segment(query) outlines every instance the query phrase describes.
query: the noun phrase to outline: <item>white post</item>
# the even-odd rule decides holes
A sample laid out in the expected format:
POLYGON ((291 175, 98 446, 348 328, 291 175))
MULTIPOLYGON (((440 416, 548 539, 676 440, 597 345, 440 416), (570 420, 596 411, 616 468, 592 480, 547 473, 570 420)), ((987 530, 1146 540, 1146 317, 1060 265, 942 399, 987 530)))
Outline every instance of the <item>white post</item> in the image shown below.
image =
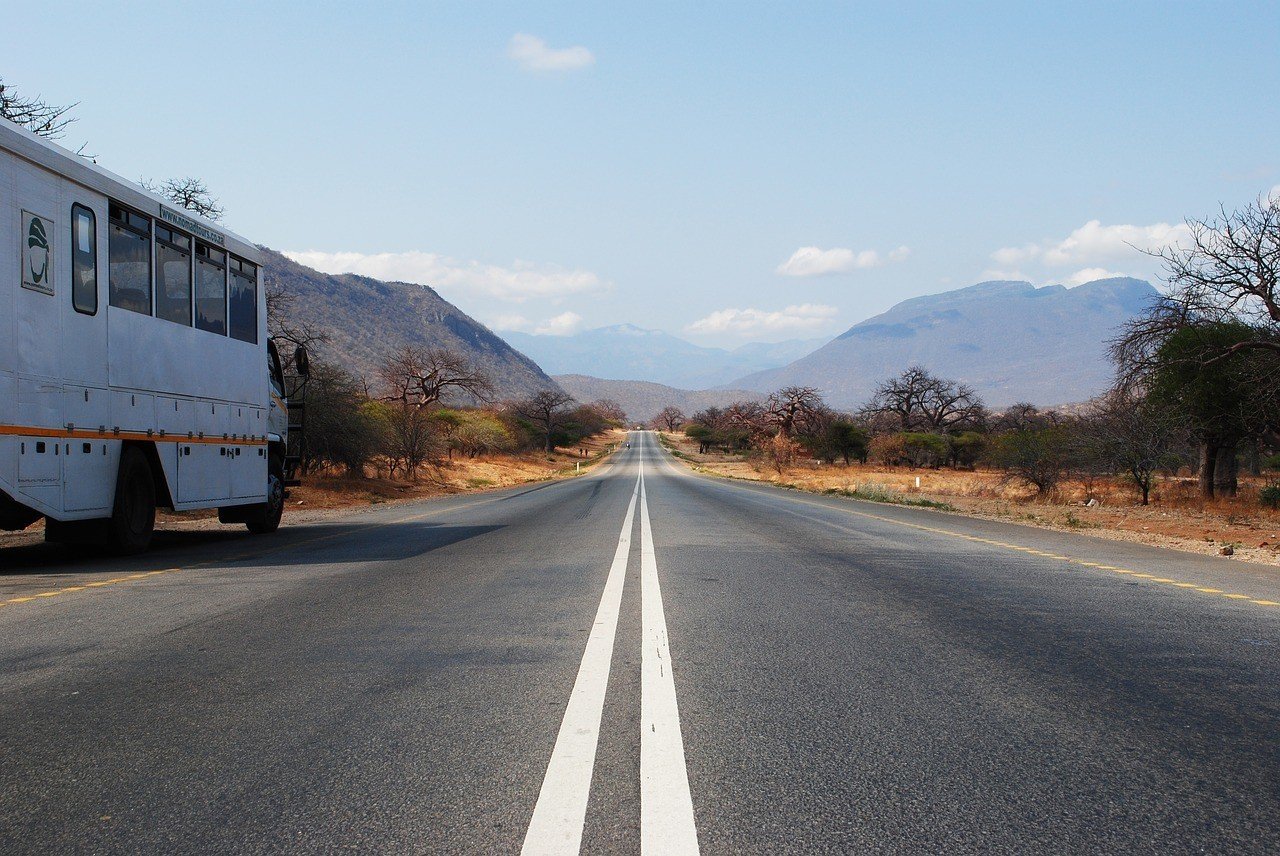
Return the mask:
POLYGON ((580 474, 581 466, 581 462, 577 462, 575 471, 580 474))
POLYGON ((915 486, 918 490, 921 486, 921 480, 919 476, 915 476, 915 486))

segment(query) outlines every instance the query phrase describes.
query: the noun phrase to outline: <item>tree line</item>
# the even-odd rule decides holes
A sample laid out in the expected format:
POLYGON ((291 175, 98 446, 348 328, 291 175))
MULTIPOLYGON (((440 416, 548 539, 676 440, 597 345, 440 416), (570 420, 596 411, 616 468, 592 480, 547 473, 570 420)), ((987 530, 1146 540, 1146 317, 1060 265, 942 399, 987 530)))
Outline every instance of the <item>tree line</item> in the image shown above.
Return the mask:
POLYGON ((393 478, 417 479, 424 466, 438 466, 455 456, 476 457, 502 452, 551 452, 558 447, 576 448, 583 440, 625 423, 625 415, 617 404, 606 399, 582 405, 561 390, 543 390, 520 400, 495 401, 493 380, 461 355, 445 349, 405 346, 386 357, 372 386, 336 363, 313 359, 308 380, 302 389, 307 415, 303 462, 304 474, 334 468, 359 477, 370 469, 393 478))

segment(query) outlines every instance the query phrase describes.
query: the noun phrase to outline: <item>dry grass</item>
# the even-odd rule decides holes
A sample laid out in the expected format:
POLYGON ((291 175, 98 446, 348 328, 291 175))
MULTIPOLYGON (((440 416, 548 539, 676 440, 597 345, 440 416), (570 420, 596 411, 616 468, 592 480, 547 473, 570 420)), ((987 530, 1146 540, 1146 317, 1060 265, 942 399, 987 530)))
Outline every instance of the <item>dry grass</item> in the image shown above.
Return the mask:
POLYGON ((1244 478, 1238 498, 1205 501, 1199 497, 1194 478, 1163 479, 1153 488, 1150 506, 1141 507, 1137 490, 1119 478, 1099 479, 1087 486, 1077 480, 1064 483, 1051 497, 1038 496, 1034 489, 1006 479, 1004 472, 989 470, 964 471, 896 468, 873 465, 822 465, 812 461, 801 462, 779 474, 772 467, 734 455, 697 453, 697 444, 680 434, 663 434, 664 440, 688 463, 700 470, 729 477, 769 482, 816 493, 835 492, 875 499, 934 505, 973 516, 1018 522, 1214 555, 1230 544, 1237 558, 1280 566, 1280 512, 1259 507, 1256 494, 1264 481, 1244 478), (1098 499, 1098 505, 1084 505, 1088 498, 1098 499))

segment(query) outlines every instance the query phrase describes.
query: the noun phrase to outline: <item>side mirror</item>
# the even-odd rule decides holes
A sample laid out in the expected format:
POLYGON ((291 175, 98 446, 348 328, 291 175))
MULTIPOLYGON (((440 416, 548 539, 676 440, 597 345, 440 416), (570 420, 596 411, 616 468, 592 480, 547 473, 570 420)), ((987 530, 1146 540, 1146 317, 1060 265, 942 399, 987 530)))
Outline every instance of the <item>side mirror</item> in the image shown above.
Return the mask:
POLYGON ((301 377, 306 377, 310 375, 309 366, 309 358, 305 346, 299 345, 296 349, 294 355, 294 369, 297 375, 301 377))

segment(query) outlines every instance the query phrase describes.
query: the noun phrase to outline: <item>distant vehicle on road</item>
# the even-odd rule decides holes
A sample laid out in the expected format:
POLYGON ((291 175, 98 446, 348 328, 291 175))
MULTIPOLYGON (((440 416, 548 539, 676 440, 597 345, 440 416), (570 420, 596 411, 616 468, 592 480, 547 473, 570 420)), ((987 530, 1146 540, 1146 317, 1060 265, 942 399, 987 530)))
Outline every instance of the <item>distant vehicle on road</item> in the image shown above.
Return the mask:
MULTIPOLYGON (((61 542, 102 542, 119 552, 139 552, 151 543, 157 506, 182 511, 217 507, 221 521, 246 524, 253 533, 277 529, 301 434, 292 439, 280 355, 268 337, 260 255, 253 244, 19 127, 0 121, 0 528, 14 531, 46 517, 46 539, 61 542)), ((306 374, 306 353, 294 354, 299 374, 306 374)))

